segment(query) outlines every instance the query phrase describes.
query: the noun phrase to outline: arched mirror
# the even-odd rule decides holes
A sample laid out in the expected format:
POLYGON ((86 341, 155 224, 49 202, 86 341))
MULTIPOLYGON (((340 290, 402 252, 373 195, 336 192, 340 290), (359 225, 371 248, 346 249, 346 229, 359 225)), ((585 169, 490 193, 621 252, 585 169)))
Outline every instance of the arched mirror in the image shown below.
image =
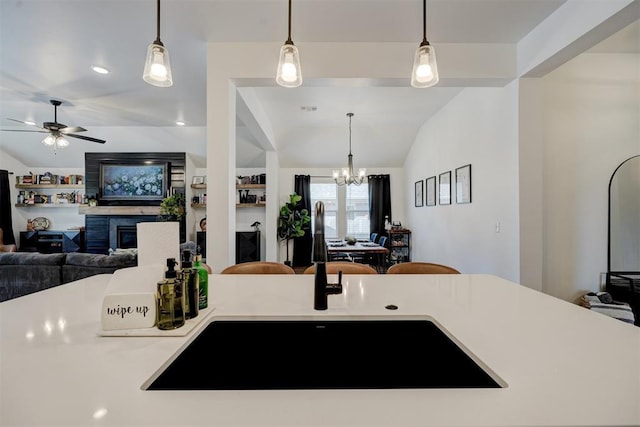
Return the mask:
POLYGON ((622 162, 614 171, 609 182, 608 256, 607 289, 615 299, 631 302, 637 320, 640 309, 640 155, 636 155, 622 162))

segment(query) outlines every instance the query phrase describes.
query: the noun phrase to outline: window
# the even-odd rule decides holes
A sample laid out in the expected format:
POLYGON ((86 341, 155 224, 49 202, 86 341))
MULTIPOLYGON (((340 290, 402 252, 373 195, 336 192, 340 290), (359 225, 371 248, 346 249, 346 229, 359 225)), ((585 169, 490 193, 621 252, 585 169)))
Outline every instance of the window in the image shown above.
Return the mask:
POLYGON ((325 238, 342 238, 348 235, 358 238, 369 238, 369 210, 368 185, 338 187, 331 178, 312 178, 310 185, 312 213, 312 233, 314 229, 313 210, 317 201, 323 201, 325 205, 325 238))

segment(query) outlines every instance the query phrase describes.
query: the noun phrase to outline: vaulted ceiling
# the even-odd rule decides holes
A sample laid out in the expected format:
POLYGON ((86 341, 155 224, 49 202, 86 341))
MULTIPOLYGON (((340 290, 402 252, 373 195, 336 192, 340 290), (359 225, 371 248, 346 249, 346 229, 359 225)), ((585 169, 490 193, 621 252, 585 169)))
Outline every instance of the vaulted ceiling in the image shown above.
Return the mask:
MULTIPOLYGON (((170 89, 149 86, 141 79, 146 46, 156 38, 155 0, 0 0, 0 128, 26 130, 29 126, 7 120, 54 121, 50 98, 64 101, 58 112, 58 120, 68 125, 86 127, 85 135, 108 140, 104 146, 78 140, 57 155, 39 143, 43 135, 24 132, 0 132, 0 149, 30 167, 82 167, 84 151, 187 151, 201 167, 206 159, 206 47, 208 42, 285 42, 287 25, 287 0, 162 0, 161 38, 171 55, 174 83, 170 89), (100 65, 112 70, 108 75, 95 74, 90 65, 100 65), (184 127, 175 126, 176 119, 186 122, 184 127)), ((369 151, 377 153, 372 165, 400 166, 419 127, 463 88, 446 86, 417 91, 408 87, 372 87, 365 84, 352 87, 303 87, 291 90, 278 87, 242 88, 253 92, 264 109, 281 144, 281 166, 297 165, 301 155, 317 159, 319 167, 332 164, 325 152, 347 152, 347 111, 353 111, 353 149, 357 156, 359 140, 369 141, 369 151), (313 134, 328 131, 337 144, 313 155, 313 134), (293 141, 308 140, 309 147, 286 148, 293 141)), ((410 42, 418 45, 422 37, 422 3, 418 0, 302 0, 293 2, 292 38, 302 51, 308 42, 410 42)), ((427 2, 427 32, 431 44, 472 43, 515 44, 566 3, 562 0, 431 0, 427 2)), ((251 131, 238 120, 239 166, 255 166, 261 159, 251 131)), ((412 57, 407 59, 408 75, 412 57)))

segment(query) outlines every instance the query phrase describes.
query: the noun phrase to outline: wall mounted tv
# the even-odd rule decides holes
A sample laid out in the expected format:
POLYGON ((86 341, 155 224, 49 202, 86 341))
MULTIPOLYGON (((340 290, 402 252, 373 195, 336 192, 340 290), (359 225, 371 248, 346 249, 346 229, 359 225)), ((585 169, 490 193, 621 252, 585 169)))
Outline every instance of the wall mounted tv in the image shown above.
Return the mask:
POLYGON ((99 201, 161 201, 165 196, 169 187, 170 177, 170 166, 168 162, 154 161, 133 162, 113 161, 100 161, 99 186, 99 201))

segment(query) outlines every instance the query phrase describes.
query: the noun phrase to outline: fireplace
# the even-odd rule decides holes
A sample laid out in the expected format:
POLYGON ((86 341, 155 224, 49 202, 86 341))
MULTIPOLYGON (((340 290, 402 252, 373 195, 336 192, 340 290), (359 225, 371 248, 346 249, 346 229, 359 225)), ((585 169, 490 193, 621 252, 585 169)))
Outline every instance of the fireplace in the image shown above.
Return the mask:
POLYGON ((126 249, 133 248, 137 248, 137 227, 129 225, 122 225, 116 227, 117 244, 117 248, 126 249))

